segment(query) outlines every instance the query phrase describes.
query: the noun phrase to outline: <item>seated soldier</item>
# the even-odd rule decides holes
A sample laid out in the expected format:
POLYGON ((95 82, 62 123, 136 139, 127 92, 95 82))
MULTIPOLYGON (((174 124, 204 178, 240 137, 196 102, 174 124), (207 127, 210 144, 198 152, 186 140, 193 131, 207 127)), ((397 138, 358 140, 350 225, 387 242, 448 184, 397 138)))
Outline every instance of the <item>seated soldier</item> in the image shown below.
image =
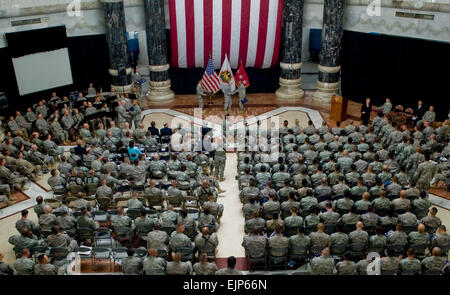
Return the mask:
POLYGON ((215 232, 218 230, 219 226, 214 215, 210 214, 210 207, 206 206, 203 210, 203 211, 200 215, 198 220, 198 224, 199 228, 206 226, 210 228, 211 232, 215 232))
POLYGON ((218 243, 218 238, 216 233, 215 232, 211 233, 208 227, 204 227, 202 228, 201 229, 201 233, 198 234, 195 238, 195 244, 196 250, 197 248, 200 253, 204 253, 208 255, 208 256, 215 257, 216 247, 217 249, 218 243))
POLYGON ((197 275, 214 275, 217 271, 218 270, 216 264, 213 262, 208 262, 208 257, 206 253, 200 253, 199 258, 199 262, 195 263, 193 267, 194 274, 197 275))

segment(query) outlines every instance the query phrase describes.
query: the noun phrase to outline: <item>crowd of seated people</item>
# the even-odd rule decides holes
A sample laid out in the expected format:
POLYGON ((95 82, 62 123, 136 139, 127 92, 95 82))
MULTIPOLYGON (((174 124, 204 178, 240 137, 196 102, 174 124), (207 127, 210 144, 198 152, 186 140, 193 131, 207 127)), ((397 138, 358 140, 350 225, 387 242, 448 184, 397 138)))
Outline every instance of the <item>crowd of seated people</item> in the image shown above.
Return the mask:
MULTIPOLYGON (((121 259, 122 271, 126 274, 213 274, 218 270, 213 263, 218 243, 217 232, 224 207, 216 201, 222 191, 217 180, 212 174, 214 165, 210 154, 206 152, 191 152, 191 147, 171 144, 172 134, 185 134, 182 129, 171 130, 166 123, 162 129, 156 129, 154 121, 147 130, 141 122, 140 113, 132 115, 131 111, 141 111, 137 101, 118 96, 117 106, 113 115, 105 122, 98 118, 85 122, 68 138, 76 141, 76 146, 66 153, 52 139, 58 132, 53 133, 48 125, 36 131, 37 124, 30 122, 30 130, 10 128, 1 149, 3 154, 0 160, 0 177, 7 202, 11 194, 11 185, 23 190, 28 180, 39 180, 41 172, 50 172, 48 183, 55 196, 50 199, 36 198, 37 204, 34 209, 38 217, 37 224, 28 219, 28 211, 24 210, 16 226, 18 233, 9 238, 9 243, 13 245, 17 260, 13 267, 14 273, 55 274, 65 274, 71 259, 69 253, 78 253, 84 258, 87 251, 95 266, 96 257, 121 259), (25 137, 30 131, 34 138, 25 137), (102 254, 106 247, 107 255, 102 254)), ((42 100, 34 111, 47 123, 49 105, 42 100)), ((65 103, 63 113, 75 115, 76 109, 65 103)), ((57 118, 59 112, 55 111, 53 119, 57 118)), ((56 99, 49 101, 56 103, 56 99)))
POLYGON ((447 119, 434 130, 426 116, 417 121, 413 131, 405 125, 396 125, 387 110, 377 115, 370 126, 361 125, 357 126, 352 121, 343 129, 338 121, 336 128, 328 128, 326 122, 316 129, 310 120, 307 127, 291 126, 285 121, 278 134, 258 128, 257 134, 275 134, 270 143, 277 142, 271 153, 260 148, 252 151, 248 148, 238 154, 238 166, 240 193, 245 221, 245 236, 242 244, 246 251, 250 269, 264 269, 304 267, 312 274, 367 274, 367 266, 379 256, 382 274, 439 274, 446 264, 450 242, 450 238, 437 215, 438 208, 431 206, 428 196, 431 182, 448 182, 450 148, 449 137, 450 124, 447 119))

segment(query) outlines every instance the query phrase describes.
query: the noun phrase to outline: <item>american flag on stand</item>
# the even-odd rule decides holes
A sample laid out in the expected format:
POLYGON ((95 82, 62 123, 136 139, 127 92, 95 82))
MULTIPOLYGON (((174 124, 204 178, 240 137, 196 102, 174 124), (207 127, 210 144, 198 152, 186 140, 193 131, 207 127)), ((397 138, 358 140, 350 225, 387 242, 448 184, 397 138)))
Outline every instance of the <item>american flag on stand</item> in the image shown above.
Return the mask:
POLYGON ((211 56, 210 55, 209 60, 206 69, 202 78, 201 83, 202 87, 207 91, 213 93, 213 94, 220 90, 220 81, 218 76, 215 71, 211 56))

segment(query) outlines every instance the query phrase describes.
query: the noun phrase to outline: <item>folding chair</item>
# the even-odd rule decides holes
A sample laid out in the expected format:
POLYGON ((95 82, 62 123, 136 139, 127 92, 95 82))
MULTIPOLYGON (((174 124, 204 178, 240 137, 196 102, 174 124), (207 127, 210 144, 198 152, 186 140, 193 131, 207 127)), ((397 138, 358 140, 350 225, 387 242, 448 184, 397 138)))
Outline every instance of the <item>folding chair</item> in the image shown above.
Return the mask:
POLYGON ((113 230, 116 234, 116 239, 120 244, 124 244, 124 242, 127 246, 131 246, 131 237, 132 229, 128 227, 117 227, 113 230))
POLYGON ((172 232, 176 230, 175 226, 163 226, 162 230, 164 231, 170 236, 172 232))
POLYGON ((112 203, 112 199, 108 197, 97 197, 97 201, 100 210, 106 210, 110 207, 112 203))
POLYGON ((308 257, 308 249, 305 247, 301 245, 291 245, 289 249, 289 260, 294 261, 297 265, 297 263, 301 264, 305 263, 308 257))
POLYGON ((86 193, 91 196, 96 194, 96 191, 98 187, 98 184, 92 183, 87 183, 86 186, 86 193))
POLYGON ((94 221, 98 221, 100 223, 107 222, 108 218, 107 214, 106 212, 102 210, 97 210, 99 211, 94 211, 91 213, 93 216, 94 221))
POLYGON ((399 270, 381 270, 381 273, 379 274, 384 275, 397 275, 399 272, 399 270))
POLYGON ((326 247, 325 246, 317 245, 313 246, 312 246, 310 250, 310 255, 313 257, 317 255, 320 255, 322 250, 326 247))
POLYGON ((349 247, 350 249, 350 258, 351 260, 356 262, 364 258, 365 256, 366 245, 362 243, 351 243, 349 247))
POLYGON ((84 188, 83 186, 74 184, 75 185, 71 185, 69 186, 69 190, 73 196, 74 195, 75 195, 81 192, 84 192, 84 188))
POLYGON ((111 229, 104 227, 99 227, 101 228, 97 228, 94 233, 94 245, 97 247, 103 247, 108 245, 103 245, 102 241, 109 241, 109 246, 110 248, 113 246, 112 239, 111 235, 112 231, 111 229), (101 244, 98 243, 100 242, 101 244))
POLYGON ((147 216, 151 218, 158 219, 160 214, 158 210, 152 208, 148 208, 147 210, 146 208, 147 214, 147 216))
POLYGON ((52 259, 52 263, 63 260, 66 258, 69 253, 68 249, 65 247, 52 247, 50 250, 50 255, 52 259))
POLYGON ((89 241, 92 245, 94 241, 94 233, 92 229, 90 228, 86 228, 82 227, 77 229, 77 240, 79 244, 87 240, 89 240, 89 241))
POLYGON ((127 207, 127 203, 130 198, 129 197, 125 197, 121 196, 122 197, 117 197, 114 201, 116 207, 127 207))
POLYGON ((277 210, 264 210, 263 208, 262 214, 262 218, 264 218, 266 220, 271 220, 273 218, 273 214, 275 213, 279 213, 279 209, 277 210))
POLYGON ((425 257, 425 251, 427 247, 427 245, 425 244, 412 244, 408 246, 411 248, 415 251, 416 258, 421 259, 425 257))
POLYGON ((355 230, 356 226, 356 224, 344 224, 343 228, 343 232, 347 234, 348 234, 353 231, 355 230))
MULTIPOLYGON (((198 220, 199 216, 199 214, 200 214, 198 209, 194 208, 188 208, 186 209, 188 216, 189 216, 196 220, 198 220)), ((216 218, 219 216, 215 216, 216 218)))
POLYGON ((184 234, 190 238, 192 241, 195 237, 197 232, 195 230, 193 226, 185 226, 185 229, 184 234))
POLYGON ((365 226, 364 229, 367 233, 368 231, 369 236, 376 234, 376 226, 365 226))
POLYGON ((330 235, 335 232, 337 224, 326 223, 325 225, 324 223, 324 232, 330 235))
POLYGON ((282 266, 286 271, 287 269, 287 262, 288 262, 287 258, 288 252, 288 248, 271 248, 269 251, 269 263, 268 268, 269 272, 274 266, 282 266))
POLYGON ((258 268, 258 265, 262 264, 263 268, 263 270, 267 270, 267 259, 266 254, 267 256, 267 252, 266 248, 261 256, 261 253, 254 251, 252 247, 250 247, 247 251, 247 258, 249 270, 251 272, 258 268))
POLYGON ((181 247, 176 249, 176 252, 180 253, 181 257, 181 260, 184 262, 189 261, 193 262, 194 258, 194 249, 190 247, 181 247))
POLYGON ((134 208, 129 208, 126 213, 128 217, 129 216, 132 220, 134 220, 138 217, 140 216, 140 209, 134 208))
POLYGON ((405 248, 406 245, 402 245, 396 244, 398 245, 393 244, 395 245, 389 245, 385 248, 390 249, 392 249, 394 253, 395 256, 399 256, 404 254, 405 248))
POLYGON ((123 247, 117 247, 111 249, 111 254, 113 262, 114 272, 116 272, 116 261, 120 261, 124 258, 128 257, 127 250, 127 248, 123 247))
POLYGON ((416 226, 414 225, 405 225, 403 226, 403 230, 406 234, 410 234, 409 233, 416 230, 416 226))
POLYGON ((295 227, 287 227, 286 225, 284 232, 284 233, 286 237, 290 237, 296 234, 297 234, 297 228, 295 227))
POLYGON ((375 213, 380 216, 386 216, 388 214, 389 210, 390 209, 379 209, 375 210, 375 213))
POLYGON ((305 234, 309 235, 311 233, 317 231, 317 225, 315 224, 311 225, 309 225, 305 227, 305 234))
POLYGON ((92 267, 95 271, 97 263, 96 265, 97 260, 101 260, 108 259, 110 264, 110 271, 113 271, 112 264, 111 253, 109 249, 105 248, 96 247, 91 250, 93 251, 92 258, 92 267))
POLYGON ((59 200, 55 199, 44 199, 44 203, 45 203, 51 207, 52 209, 56 209, 60 207, 61 207, 61 202, 59 200))

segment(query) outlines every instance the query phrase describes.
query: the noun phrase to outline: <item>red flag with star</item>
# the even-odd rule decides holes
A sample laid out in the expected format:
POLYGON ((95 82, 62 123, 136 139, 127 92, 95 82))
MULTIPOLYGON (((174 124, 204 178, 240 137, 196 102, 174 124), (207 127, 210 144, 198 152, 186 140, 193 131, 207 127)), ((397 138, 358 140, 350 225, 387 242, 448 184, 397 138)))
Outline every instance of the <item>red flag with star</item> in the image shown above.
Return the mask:
POLYGON ((239 82, 240 80, 246 89, 249 85, 250 86, 248 77, 242 62, 241 60, 240 65, 234 77, 236 85, 238 85, 238 80, 239 82))

